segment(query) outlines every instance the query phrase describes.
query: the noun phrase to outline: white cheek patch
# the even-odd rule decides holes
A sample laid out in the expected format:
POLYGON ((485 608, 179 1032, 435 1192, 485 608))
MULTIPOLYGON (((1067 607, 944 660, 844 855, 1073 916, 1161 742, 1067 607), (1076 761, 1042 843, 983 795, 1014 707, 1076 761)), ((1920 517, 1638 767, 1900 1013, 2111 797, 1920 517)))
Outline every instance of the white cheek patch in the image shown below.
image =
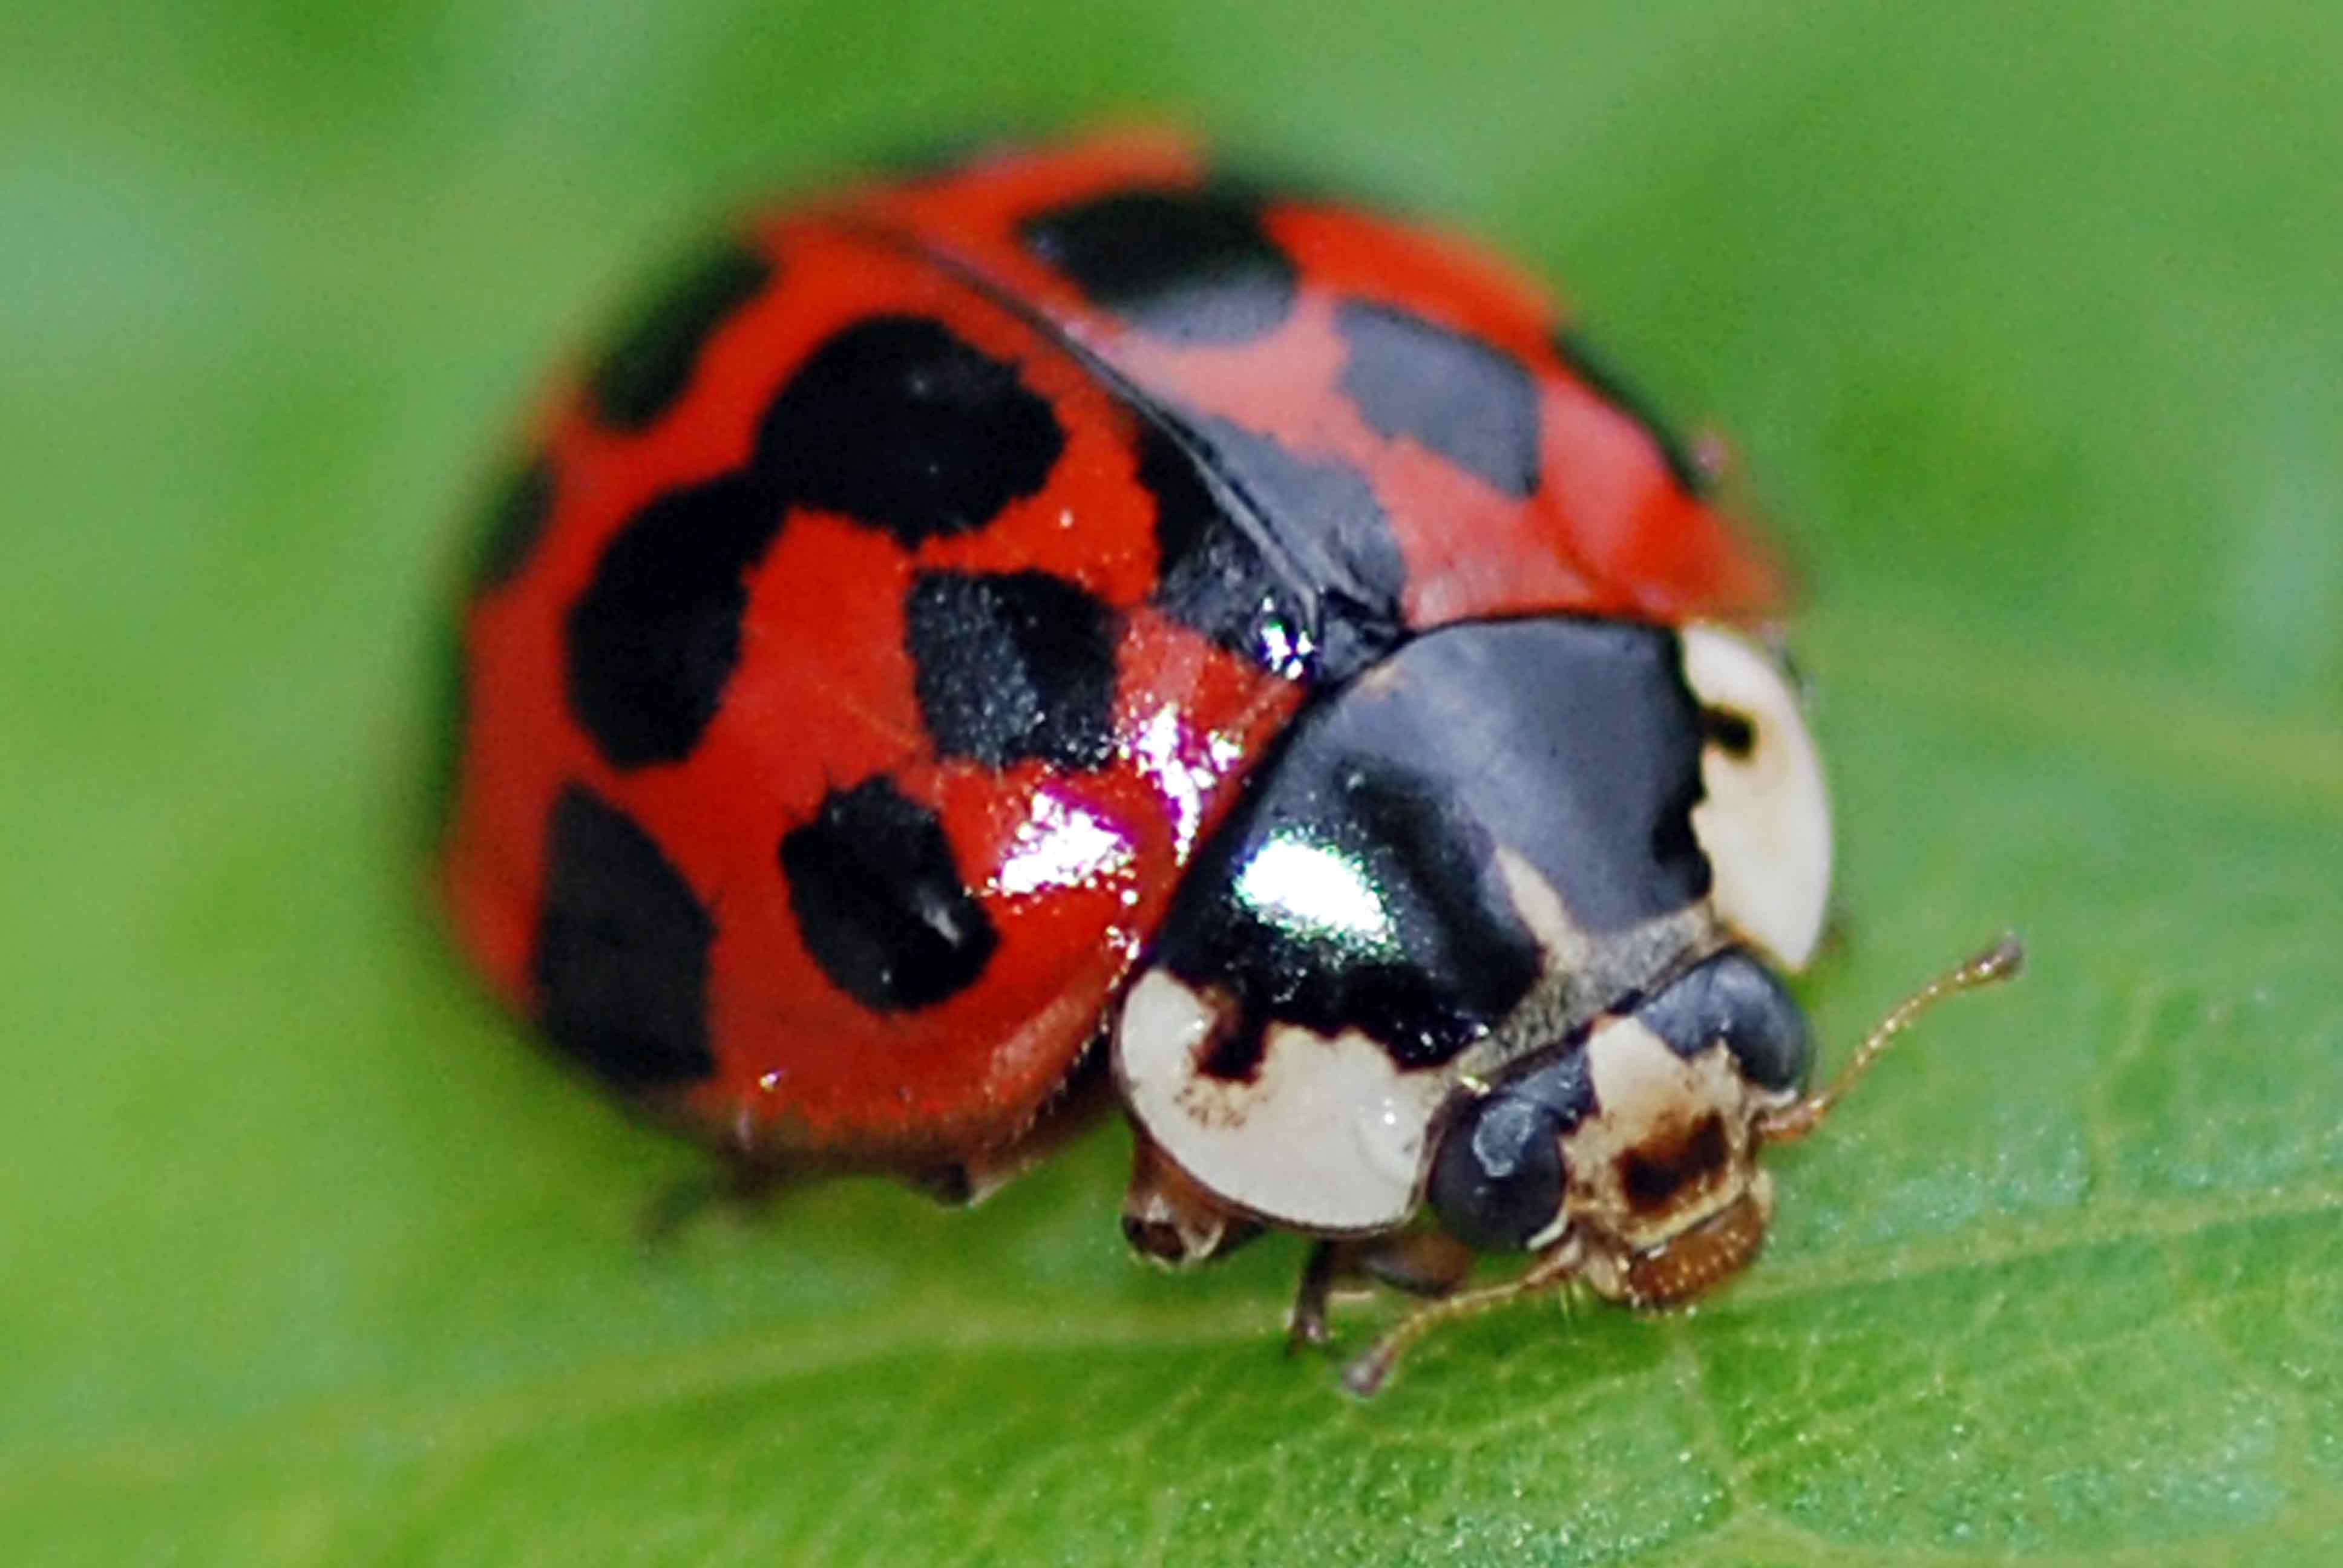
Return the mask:
POLYGON ((1377 1231, 1404 1223, 1415 1208, 1429 1124, 1453 1083, 1443 1071, 1403 1071, 1379 1042, 1353 1030, 1329 1038, 1292 1024, 1271 1025, 1258 1067, 1246 1081, 1221 1079, 1200 1069, 1222 1019, 1210 1001, 1161 969, 1145 972, 1128 993, 1115 1037, 1115 1062, 1125 1101, 1142 1131, 1187 1173, 1216 1195, 1274 1224, 1325 1232, 1377 1231))
POLYGON ((1633 1244, 1643 1244, 1679 1229, 1689 1216, 1678 1208, 1638 1215, 1618 1188, 1618 1161, 1671 1127, 1685 1127, 1712 1113, 1724 1120, 1738 1163, 1744 1140, 1731 1130, 1745 1125, 1749 1110, 1748 1091, 1725 1049, 1710 1048, 1686 1061, 1649 1028, 1631 1016, 1607 1020, 1592 1033, 1586 1048, 1596 1110, 1565 1138, 1564 1153, 1573 1175, 1574 1211, 1589 1211, 1605 1231, 1633 1244))
POLYGON ((1791 688, 1776 664, 1746 638, 1719 628, 1694 625, 1682 633, 1685 681, 1704 706, 1747 720, 1754 744, 1740 756, 1715 739, 1703 747, 1702 771, 1705 798, 1692 812, 1693 828, 1714 872, 1712 903, 1726 923, 1787 968, 1803 969, 1819 940, 1828 899, 1833 849, 1829 805, 1820 759, 1791 688))
MULTIPOLYGON (((1606 1020, 1591 1034, 1586 1048, 1589 1070, 1600 1119, 1614 1132, 1628 1134, 1630 1141, 1663 1120, 1712 1099, 1699 1067, 1676 1055, 1653 1030, 1634 1018, 1616 1018, 1606 1020)), ((1704 1052, 1695 1060, 1703 1063, 1723 1052, 1704 1052)))

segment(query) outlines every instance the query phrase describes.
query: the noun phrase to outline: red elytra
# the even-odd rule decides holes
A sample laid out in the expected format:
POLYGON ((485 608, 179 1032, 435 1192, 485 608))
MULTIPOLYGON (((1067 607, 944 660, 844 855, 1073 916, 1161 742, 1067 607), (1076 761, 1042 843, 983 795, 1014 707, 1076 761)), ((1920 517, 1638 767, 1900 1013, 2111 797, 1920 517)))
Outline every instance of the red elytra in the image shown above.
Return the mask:
POLYGON ((531 488, 506 510, 502 564, 467 603, 464 748, 441 862, 461 944, 502 994, 593 1070, 751 1162, 901 1171, 1004 1162, 1083 1059, 1194 856, 1312 690, 1343 678, 1339 642, 1480 618, 1577 613, 1653 622, 1762 619, 1779 603, 1765 557, 1691 487, 1660 432, 1574 359, 1554 304, 1507 267, 1454 238, 1332 201, 1226 183, 1188 143, 1149 136, 1004 154, 751 218, 725 286, 664 299, 616 354, 548 397, 529 436, 531 488), (1361 322, 1471 371, 1469 397, 1519 384, 1527 400, 1480 422, 1397 387, 1360 390, 1361 322), (939 833, 957 890, 934 887, 938 860, 873 862, 868 880, 912 890, 876 910, 860 900, 849 796, 872 780, 939 833), (1302 608, 1247 643, 1170 600, 1175 544, 1219 610, 1257 586, 1302 608), (907 320, 940 327, 952 357, 890 375, 823 351, 907 320), (1106 642, 1071 648, 1031 607, 1051 583, 1097 608, 1106 642), (982 473, 971 440, 1011 403, 1035 473, 982 473), (625 872, 559 869, 565 821, 622 847, 625 872), (1031 706, 1062 681, 1098 710, 1071 740, 1031 706), (824 889, 793 886, 783 843, 836 829, 820 842, 824 889), (1179 505, 1209 507, 1173 537, 1164 451, 1190 464, 1179 505), (954 443, 940 457, 862 437, 933 427, 954 443), (867 492, 906 508, 890 521, 839 500, 867 492), (1302 514, 1330 496, 1360 514, 1331 522, 1302 514), (1343 621, 1359 584, 1391 601, 1343 621), (949 994, 910 970, 941 953, 949 994), (647 618, 631 631, 600 611, 637 603, 647 618), (1045 409, 1058 444, 1032 438, 1031 406, 1045 409), (961 605, 916 627, 918 605, 961 605), (1488 434, 1513 418, 1518 451, 1488 434), (689 566, 657 565, 672 538, 689 566))

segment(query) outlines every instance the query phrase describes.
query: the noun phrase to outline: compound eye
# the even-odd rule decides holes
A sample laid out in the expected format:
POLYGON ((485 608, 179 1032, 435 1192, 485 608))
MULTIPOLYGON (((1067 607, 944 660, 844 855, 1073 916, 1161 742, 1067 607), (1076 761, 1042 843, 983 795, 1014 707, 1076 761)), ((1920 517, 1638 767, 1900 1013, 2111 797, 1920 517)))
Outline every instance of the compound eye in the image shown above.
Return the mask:
POLYGON ((1721 1040, 1730 1050, 1741 1073, 1758 1088, 1780 1092, 1803 1083, 1811 1054, 1804 1014, 1776 978, 1747 953, 1729 949, 1686 971, 1637 1010, 1635 1017, 1679 1057, 1688 1060, 1721 1040))
POLYGON ((1565 1180, 1560 1122, 1553 1109, 1526 1098, 1502 1092, 1473 1103, 1449 1126, 1435 1157, 1428 1196, 1434 1212, 1450 1233, 1483 1251, 1518 1251, 1552 1226, 1561 1211, 1565 1180))
POLYGON ((1736 931, 1791 970, 1802 969, 1812 955, 1825 919, 1831 871, 1832 837, 1828 801, 1819 758, 1789 680, 1778 663, 1737 632, 1695 625, 1683 632, 1684 677, 1702 707, 1704 733, 1701 767, 1704 799, 1691 813, 1694 833, 1712 867, 1714 906, 1736 931))

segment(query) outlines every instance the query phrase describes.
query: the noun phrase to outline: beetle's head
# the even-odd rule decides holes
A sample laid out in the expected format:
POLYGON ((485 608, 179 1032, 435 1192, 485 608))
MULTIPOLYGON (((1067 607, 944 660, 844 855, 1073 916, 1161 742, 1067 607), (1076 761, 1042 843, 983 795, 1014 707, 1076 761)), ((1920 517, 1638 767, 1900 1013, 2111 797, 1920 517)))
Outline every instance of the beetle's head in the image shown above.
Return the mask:
POLYGON ((1763 1118, 1795 1101, 1809 1060, 1804 1018, 1769 970, 1736 948, 1690 968, 1654 996, 1598 1018, 1582 1037, 1459 1107, 1444 1130, 1433 1166, 1429 1199, 1443 1225, 1464 1240, 1488 1250, 1576 1249, 1580 1276, 1601 1295, 1635 1306, 1661 1306, 1696 1295, 1745 1266, 1758 1252, 1772 1210, 1771 1186, 1758 1161, 1763 1118))
POLYGON ((1770 1180, 1759 1161, 1764 1146, 1811 1133, 1897 1034, 1942 997, 2013 977, 2024 960, 2019 943, 2009 937, 1907 997, 1875 1027, 1826 1091, 1801 1097, 1811 1053, 1803 1016, 1773 973, 1742 950, 1729 949, 1682 972, 1651 997, 1601 1016, 1585 1033, 1460 1105, 1445 1123, 1433 1160, 1427 1197, 1448 1231, 1484 1251, 1539 1251, 1561 1257, 1595 1293, 1634 1307, 1664 1307, 1697 1297, 1745 1268, 1761 1250, 1774 1208, 1770 1180))

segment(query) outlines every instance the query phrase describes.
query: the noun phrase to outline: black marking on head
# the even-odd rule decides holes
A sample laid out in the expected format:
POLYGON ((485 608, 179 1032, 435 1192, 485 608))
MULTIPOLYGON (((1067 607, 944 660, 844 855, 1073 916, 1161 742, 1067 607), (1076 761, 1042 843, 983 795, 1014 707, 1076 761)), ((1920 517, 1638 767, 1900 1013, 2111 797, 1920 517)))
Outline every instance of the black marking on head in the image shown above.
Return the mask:
POLYGON ((1067 579, 1038 570, 990 576, 937 572, 920 576, 906 599, 907 648, 915 666, 915 689, 929 730, 941 756, 970 758, 995 767, 1033 758, 1075 769, 1100 767, 1112 756, 1118 618, 1111 608, 1067 579))
POLYGON ((749 597, 744 574, 765 551, 782 519, 779 501, 744 478, 734 477, 669 493, 642 508, 607 545, 590 584, 568 615, 566 626, 568 696, 573 713, 611 766, 627 769, 678 760, 689 755, 719 707, 739 653, 740 620, 749 597))
POLYGON ((686 389, 705 343, 738 309, 764 290, 771 280, 774 266, 768 256, 743 243, 731 241, 670 280, 636 311, 631 327, 602 357, 589 375, 588 390, 601 422, 617 428, 639 431, 657 421, 686 389))
POLYGON ((630 1091, 675 1087, 702 1080, 715 1071, 706 1020, 706 990, 714 923, 679 872, 634 819, 575 783, 559 797, 551 815, 546 849, 545 893, 532 961, 543 1026, 555 1047, 613 1086, 630 1091))
POLYGON ((961 878, 939 818, 880 776, 827 797, 816 819, 785 835, 779 853, 802 941, 820 968, 840 990, 874 1011, 909 1011, 942 1002, 977 981, 998 945, 998 933, 961 878))
POLYGON ((1539 403, 1535 381, 1518 359, 1485 342, 1443 327, 1412 312, 1366 301, 1345 300, 1337 307, 1335 321, 1349 350, 1341 386, 1370 426, 1386 438, 1408 437, 1507 495, 1526 498, 1539 487, 1541 466, 1539 403))
POLYGON ((763 416, 753 467, 759 477, 790 500, 890 531, 908 549, 933 538, 966 533, 985 527, 1008 504, 1039 492, 1063 451, 1066 436, 1048 401, 1023 384, 1015 363, 991 357, 927 317, 892 315, 867 317, 831 336, 799 368, 763 416))
POLYGON ((1160 563, 1154 601, 1171 618, 1274 672, 1293 678, 1312 663, 1304 650, 1316 643, 1316 631, 1305 603, 1266 562, 1258 541, 1221 503, 1182 443, 1152 420, 1141 421, 1137 477, 1156 501, 1155 536, 1160 563))
POLYGON ((475 559, 472 581, 475 593, 491 592, 517 578, 531 558, 550 517, 556 479, 548 460, 541 455, 508 478, 499 487, 485 518, 475 559))
POLYGON ((1747 953, 1734 948, 1717 954, 1684 973, 1636 1010, 1635 1016, 1680 1057, 1689 1060, 1722 1040, 1728 1047, 1744 1076, 1763 1090, 1784 1091, 1803 1083, 1810 1061, 1809 1038, 1803 1012, 1772 972, 1747 953))
POLYGON ((1030 250, 1071 278, 1090 301, 1156 337, 1184 345, 1232 344, 1272 332, 1288 317, 1297 295, 1297 275, 1291 258, 1263 232, 1256 202, 1232 187, 1125 190, 1041 213, 1021 225, 1021 237, 1030 250))
POLYGON ((1715 745, 1735 759, 1745 759, 1753 754, 1756 744, 1755 723, 1747 716, 1735 710, 1715 706, 1703 706, 1699 716, 1704 742, 1715 745))
POLYGON ((1621 1187, 1632 1207, 1647 1214, 1662 1210, 1687 1185, 1709 1177, 1723 1169, 1730 1155, 1729 1141, 1721 1118, 1713 1111, 1673 1138, 1652 1140, 1620 1155, 1617 1168, 1621 1187))
POLYGON ((1680 437, 1653 407, 1575 327, 1558 331, 1552 341, 1556 353, 1571 374, 1641 427, 1655 446, 1670 476, 1682 489, 1698 498, 1708 491, 1708 479, 1680 437))
POLYGON ((1340 458, 1300 456, 1273 438, 1225 421, 1201 417, 1188 427, 1199 451, 1243 507, 1264 526, 1318 601, 1313 621, 1319 641, 1313 668, 1321 679, 1343 680, 1396 647, 1404 633, 1402 601, 1406 580, 1405 560, 1367 476, 1340 458))

